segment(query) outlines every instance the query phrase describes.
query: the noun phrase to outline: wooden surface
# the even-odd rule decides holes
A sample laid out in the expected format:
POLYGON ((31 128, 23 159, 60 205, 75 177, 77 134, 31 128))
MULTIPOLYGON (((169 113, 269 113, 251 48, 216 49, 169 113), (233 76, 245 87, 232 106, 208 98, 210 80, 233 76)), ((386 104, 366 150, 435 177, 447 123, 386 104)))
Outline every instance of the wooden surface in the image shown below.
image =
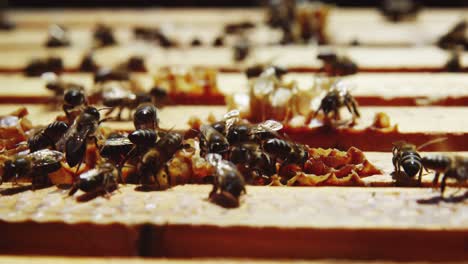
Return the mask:
MULTIPOLYGON (((230 71, 243 69, 248 65, 261 62, 267 62, 274 59, 273 63, 290 68, 291 71, 316 71, 323 65, 316 57, 319 51, 327 47, 306 46, 290 46, 286 48, 279 46, 260 47, 252 49, 252 54, 242 63, 233 62, 233 52, 231 48, 224 48, 203 47, 191 49, 163 49, 150 45, 144 44, 139 45, 119 46, 100 49, 96 51, 96 59, 99 64, 105 66, 114 66, 121 62, 126 60, 132 55, 145 56, 148 70, 153 70, 158 67, 165 66, 208 66, 230 71)), ((432 46, 424 46, 420 47, 396 47, 392 48, 372 47, 351 47, 339 49, 338 52, 349 56, 359 67, 360 71, 380 72, 407 71, 442 71, 449 57, 450 53, 432 46)), ((32 58, 38 58, 50 56, 58 56, 63 58, 65 70, 76 70, 82 57, 89 50, 76 48, 59 48, 55 49, 37 48, 24 48, 22 49, 6 49, 0 50, 0 55, 3 59, 0 63, 0 71, 21 71, 32 58)), ((464 68, 468 67, 468 52, 463 52, 461 58, 461 63, 464 68)))
MULTIPOLYGON (((66 191, 59 191, 54 187, 16 195, 1 197, 0 230, 4 236, 0 243, 1 254, 47 254, 127 256, 133 254, 164 257, 241 257, 264 258, 336 258, 414 260, 461 260, 467 258, 466 243, 468 220, 466 213, 466 200, 457 203, 437 199, 439 192, 431 189, 397 188, 346 188, 346 193, 339 188, 302 188, 248 187, 239 209, 224 209, 208 202, 206 198, 211 187, 190 185, 180 186, 161 192, 135 192, 130 184, 122 187, 110 199, 100 198, 79 205, 71 198, 65 199, 66 191), (24 236, 32 232, 36 234, 24 241, 24 236), (416 246, 419 241, 424 241, 424 247, 416 246), (47 236, 48 232, 53 232, 54 236, 47 236), (250 236, 256 239, 245 239, 250 236)), ((453 193, 455 189, 449 189, 447 193, 453 193)))
MULTIPOLYGON (((360 105, 366 106, 370 105, 381 106, 439 105, 462 106, 468 105, 468 74, 454 73, 360 73, 359 74, 341 78, 348 84, 353 95, 360 105)), ((21 74, 0 74, 0 81, 4 88, 0 92, 0 103, 46 103, 53 93, 45 88, 45 81, 39 77, 26 77, 21 74)), ((231 95, 235 93, 247 91, 248 81, 243 73, 219 73, 217 82, 220 92, 225 95, 231 95)), ((93 75, 82 73, 62 74, 63 80, 81 84, 89 91, 93 89, 93 75)), ((301 89, 311 89, 316 76, 310 73, 293 73, 285 76, 286 81, 297 81, 301 89)), ((154 86, 152 74, 134 73, 134 77, 147 91, 154 86)), ((197 101, 190 101, 181 103, 197 104, 197 101)))

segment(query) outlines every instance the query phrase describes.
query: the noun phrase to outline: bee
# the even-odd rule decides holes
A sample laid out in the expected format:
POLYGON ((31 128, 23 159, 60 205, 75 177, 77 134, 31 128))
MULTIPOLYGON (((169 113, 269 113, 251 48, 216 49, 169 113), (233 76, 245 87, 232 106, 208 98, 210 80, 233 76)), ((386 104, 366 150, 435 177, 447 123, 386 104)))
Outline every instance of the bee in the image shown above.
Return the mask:
POLYGON ((288 140, 277 138, 272 138, 263 142, 262 147, 264 151, 276 159, 278 159, 282 162, 280 168, 280 172, 282 167, 289 164, 295 164, 303 168, 305 163, 309 158, 308 146, 306 145, 294 143, 288 140))
POLYGON ((72 85, 67 88, 64 93, 63 99, 63 103, 62 108, 67 118, 71 123, 74 119, 71 112, 75 110, 81 111, 82 109, 88 105, 88 103, 84 88, 82 86, 78 85, 72 85))
POLYGON ((34 152, 43 149, 51 147, 55 150, 55 145, 60 139, 67 131, 69 127, 65 122, 59 121, 54 121, 46 127, 38 132, 28 139, 28 145, 31 152, 34 152))
POLYGON ((4 181, 8 181, 12 179, 12 177, 15 183, 19 177, 32 177, 32 187, 41 186, 47 186, 50 184, 48 174, 55 172, 61 168, 61 162, 64 158, 64 154, 58 151, 46 149, 42 149, 25 155, 18 154, 14 158, 6 160, 3 165, 3 177, 0 177, 0 184, 4 181))
POLYGON ((94 77, 94 82, 97 83, 103 83, 109 81, 129 81, 130 79, 130 75, 128 71, 124 70, 107 68, 100 68, 95 72, 94 77))
POLYGON ((80 174, 77 181, 75 182, 68 195, 71 196, 77 192, 79 189, 86 193, 77 197, 77 201, 82 202, 90 200, 97 197, 97 196, 104 195, 108 196, 110 193, 118 188, 118 184, 115 177, 115 168, 112 164, 108 163, 104 163, 99 165, 95 168, 80 174))
POLYGON ((33 77, 38 77, 47 72, 53 72, 58 73, 64 70, 62 58, 56 57, 48 57, 50 58, 40 59, 34 59, 25 67, 24 71, 26 76, 33 77))
POLYGON ((341 76, 355 74, 358 70, 358 65, 349 58, 345 56, 338 56, 333 52, 326 51, 318 54, 317 57, 318 59, 323 61, 324 64, 323 69, 327 75, 334 76, 341 76))
POLYGON ((339 111, 341 107, 345 106, 352 115, 352 120, 355 121, 355 119, 360 117, 360 113, 358 109, 358 104, 354 98, 346 88, 338 84, 327 93, 323 99, 322 97, 321 103, 318 109, 314 113, 312 118, 308 118, 307 124, 312 119, 316 117, 321 109, 324 113, 327 120, 331 114, 335 121, 340 120, 340 115, 339 111))
POLYGON ((384 16, 389 20, 393 22, 397 22, 401 21, 406 18, 414 17, 420 9, 420 5, 417 1, 411 0, 383 0, 379 8, 384 16))
POLYGON ((115 120, 120 120, 122 119, 121 115, 124 108, 128 108, 130 110, 135 109, 139 105, 146 102, 151 102, 151 98, 149 94, 143 93, 135 93, 124 87, 121 84, 114 82, 107 84, 103 86, 102 91, 102 101, 103 105, 110 108, 108 112, 104 113, 106 117, 110 116, 114 111, 114 110, 118 108, 118 113, 115 120))
POLYGON ((261 64, 257 64, 247 68, 245 71, 245 73, 248 79, 255 78, 259 76, 266 70, 269 68, 273 68, 276 78, 281 79, 284 75, 288 73, 288 69, 284 67, 278 66, 270 66, 261 64))
POLYGON ((108 46, 115 45, 117 42, 114 36, 113 30, 109 27, 105 25, 101 24, 98 24, 94 30, 93 37, 95 42, 98 47, 108 46))
POLYGON ((418 179, 418 183, 421 184, 422 178, 423 167, 422 159, 418 151, 423 148, 431 144, 434 144, 447 139, 445 138, 439 138, 427 142, 419 147, 404 141, 393 142, 392 155, 393 153, 392 161, 394 168, 395 173, 401 173, 401 167, 406 175, 411 178, 415 177, 415 175, 419 173, 418 179))
POLYGON ((465 50, 468 49, 468 39, 466 35, 466 33, 468 29, 468 22, 465 20, 461 20, 463 21, 458 22, 449 32, 444 35, 437 41, 437 45, 441 48, 446 49, 452 49, 458 47, 456 46, 461 46, 465 48, 465 50))
POLYGON ((60 152, 65 152, 67 164, 71 167, 78 165, 77 172, 85 157, 88 140, 93 140, 97 148, 98 146, 96 133, 100 124, 105 121, 105 119, 101 120, 99 112, 95 107, 86 107, 74 121, 63 137, 57 142, 56 147, 60 152))
POLYGON ((108 137, 103 144, 100 150, 100 155, 105 158, 117 168, 118 172, 118 178, 119 182, 123 182, 122 173, 122 168, 124 160, 128 154, 129 154, 133 147, 133 143, 125 136, 120 134, 113 134, 108 137))
POLYGON ((268 181, 271 176, 277 173, 276 162, 270 155, 262 150, 260 145, 251 141, 246 143, 238 144, 231 147, 229 153, 229 160, 235 164, 243 167, 252 178, 264 178, 268 181))
POLYGON ((442 196, 445 190, 447 178, 451 178, 457 180, 457 182, 464 182, 468 181, 468 158, 460 156, 448 156, 438 154, 440 155, 436 155, 426 156, 422 158, 422 164, 425 168, 430 169, 435 171, 435 176, 433 181, 433 185, 436 185, 438 183, 440 175, 443 174, 440 189, 442 196))
POLYGON ((133 120, 135 128, 136 129, 150 129, 155 130, 159 128, 159 121, 157 112, 157 108, 153 105, 149 103, 143 103, 145 104, 140 104, 136 109, 133 115, 133 120))
POLYGON ((266 139, 278 136, 277 131, 282 130, 283 126, 280 122, 273 120, 267 120, 261 123, 253 125, 247 124, 235 124, 230 127, 227 134, 227 138, 230 144, 232 144, 250 141, 254 141, 258 143, 266 139))
POLYGON ((214 167, 214 173, 213 188, 209 195, 209 199, 214 202, 222 206, 230 208, 239 206, 239 198, 241 194, 246 193, 245 185, 245 181, 243 175, 239 171, 235 165, 229 161, 223 160, 221 155, 214 153, 209 153, 206 158, 209 163, 214 167))
POLYGON ((463 50, 460 46, 456 46, 458 47, 453 48, 449 57, 444 67, 448 72, 461 72, 463 69, 463 67, 461 63, 461 57, 463 50))
POLYGON ((205 125, 200 126, 200 146, 205 153, 215 153, 222 154, 226 153, 229 149, 229 143, 225 136, 217 130, 211 125, 205 125))
POLYGON ((87 52, 83 57, 80 63, 79 70, 83 72, 96 72, 99 68, 99 67, 94 58, 94 53, 92 52, 87 52))
POLYGON ((246 39, 242 39, 235 43, 235 44, 233 47, 233 57, 234 61, 239 62, 243 61, 248 57, 251 52, 251 50, 250 45, 246 39))
POLYGON ((70 40, 68 36, 66 28, 62 26, 55 24, 54 24, 49 27, 48 34, 48 38, 46 44, 47 47, 62 47, 69 46, 70 44, 70 40))

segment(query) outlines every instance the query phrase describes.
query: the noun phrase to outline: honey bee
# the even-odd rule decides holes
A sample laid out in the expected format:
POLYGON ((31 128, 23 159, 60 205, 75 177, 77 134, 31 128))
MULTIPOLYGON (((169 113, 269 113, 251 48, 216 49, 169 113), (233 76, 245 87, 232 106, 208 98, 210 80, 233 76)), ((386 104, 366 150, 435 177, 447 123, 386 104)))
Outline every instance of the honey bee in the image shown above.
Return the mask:
POLYGON ((157 109, 154 105, 147 103, 143 103, 145 104, 140 104, 136 109, 133 116, 133 120, 135 128, 136 129, 150 129, 155 130, 159 128, 159 121, 157 111, 158 113, 157 109))
POLYGON ((404 141, 393 142, 392 155, 393 153, 392 161, 394 168, 395 173, 401 173, 401 167, 408 177, 412 178, 419 173, 418 179, 418 183, 421 185, 423 168, 424 168, 421 156, 418 152, 421 149, 431 144, 434 144, 446 140, 446 138, 439 138, 427 142, 419 147, 404 141))
POLYGON ((253 141, 259 143, 265 139, 272 138, 278 136, 277 131, 282 130, 283 126, 280 122, 273 120, 268 120, 254 125, 246 124, 236 124, 231 126, 227 134, 227 138, 230 144, 240 143, 242 142, 253 141))
POLYGON ((245 142, 247 143, 238 144, 231 147, 229 153, 229 160, 233 163, 237 165, 242 167, 244 175, 249 175, 255 182, 259 177, 264 181, 269 181, 269 177, 277 173, 276 162, 270 155, 262 150, 260 145, 256 143, 252 142, 245 142))
POLYGON ((99 47, 115 45, 117 42, 114 36, 113 30, 109 27, 105 25, 101 24, 99 24, 95 27, 93 35, 94 41, 97 47, 99 47))
POLYGON ((103 105, 110 108, 105 114, 106 117, 110 116, 114 111, 116 109, 118 109, 118 113, 115 120, 120 120, 123 118, 121 116, 123 109, 127 108, 130 110, 137 108, 141 104, 147 102, 151 102, 151 98, 149 94, 143 93, 135 93, 124 87, 121 84, 114 82, 106 84, 102 88, 102 100, 103 105))
POLYGON ((251 49, 250 44, 249 44, 247 39, 243 38, 241 38, 234 44, 233 49, 233 57, 234 61, 239 62, 243 61, 248 57, 251 52, 251 49))
POLYGON ((65 134, 69 127, 65 122, 59 121, 54 121, 46 127, 38 132, 28 139, 28 145, 31 152, 34 152, 43 149, 51 147, 55 150, 55 145, 61 137, 65 134))
POLYGON ((342 86, 338 83, 335 87, 330 90, 321 101, 319 108, 313 114, 312 118, 309 117, 307 123, 309 123, 311 119, 315 118, 321 110, 324 112, 326 120, 330 117, 331 113, 333 118, 336 121, 340 120, 340 115, 339 111, 341 107, 345 106, 351 114, 353 122, 360 117, 360 113, 358 108, 358 104, 354 98, 350 93, 346 87, 342 86))
POLYGON ((91 50, 91 52, 86 53, 83 57, 80 63, 79 70, 83 72, 95 72, 100 68, 96 62, 94 58, 94 54, 91 50))
POLYGON ((342 76, 354 74, 358 72, 358 65, 349 58, 345 56, 339 56, 332 52, 326 51, 318 54, 317 57, 319 60, 323 61, 324 65, 322 70, 329 76, 342 76))
POLYGON ((80 115, 75 120, 62 138, 57 142, 56 147, 60 152, 65 152, 67 164, 71 167, 78 165, 77 172, 85 157, 87 144, 89 140, 93 140, 98 148, 96 133, 100 124, 106 120, 100 120, 100 115, 98 110, 93 107, 86 107, 80 115))
POLYGON ((272 68, 274 71, 276 78, 281 79, 284 75, 288 73, 288 69, 284 67, 273 65, 258 64, 247 68, 245 71, 245 75, 246 75, 248 79, 254 78, 259 76, 266 70, 270 68, 272 68))
POLYGON ((217 130, 211 125, 204 124, 200 128, 200 146, 205 153, 215 153, 222 154, 226 153, 229 149, 229 143, 225 136, 217 130))
POLYGON ((114 172, 115 168, 112 164, 108 163, 104 163, 99 165, 95 168, 80 174, 77 180, 72 187, 68 195, 71 196, 77 192, 79 189, 86 193, 77 197, 77 201, 82 202, 88 201, 102 195, 107 196, 113 191, 118 188, 118 184, 116 180, 114 172))
POLYGON ((440 175, 443 174, 440 189, 442 197, 446 187, 446 181, 450 178, 454 179, 459 183, 468 181, 468 158, 461 156, 449 156, 443 155, 437 154, 439 155, 432 155, 423 157, 421 161, 424 167, 435 171, 435 177, 432 184, 436 185, 438 183, 440 175))
POLYGON ((6 160, 3 165, 3 175, 0 179, 0 184, 4 181, 8 181, 12 179, 15 183, 20 177, 32 177, 32 187, 41 186, 47 186, 51 184, 47 175, 61 169, 61 162, 64 158, 64 154, 58 151, 46 149, 42 149, 25 155, 19 154, 12 158, 6 160))
POLYGON ((294 143, 288 140, 277 138, 272 138, 265 141, 262 146, 263 150, 270 155, 276 159, 278 159, 282 162, 281 164, 280 171, 283 166, 290 164, 295 164, 303 168, 305 163, 309 158, 308 146, 306 145, 294 143))
POLYGON ((100 150, 100 155, 105 158, 117 168, 118 172, 118 182, 124 182, 122 176, 122 168, 124 161, 125 157, 129 154, 133 147, 133 143, 126 137, 119 134, 115 134, 108 137, 105 141, 103 145, 100 150))
POLYGON ((34 59, 25 67, 24 72, 26 76, 33 77, 38 77, 47 72, 53 72, 58 73, 62 71, 63 71, 64 67, 63 66, 63 61, 61 58, 57 57, 47 57, 49 58, 39 59, 34 59))
POLYGON ((245 181, 243 175, 239 171, 235 165, 229 161, 223 160, 221 155, 214 153, 209 153, 206 158, 209 163, 214 167, 214 173, 213 188, 209 195, 209 199, 213 202, 225 207, 230 208, 239 206, 239 198, 242 193, 246 193, 245 185, 245 181))

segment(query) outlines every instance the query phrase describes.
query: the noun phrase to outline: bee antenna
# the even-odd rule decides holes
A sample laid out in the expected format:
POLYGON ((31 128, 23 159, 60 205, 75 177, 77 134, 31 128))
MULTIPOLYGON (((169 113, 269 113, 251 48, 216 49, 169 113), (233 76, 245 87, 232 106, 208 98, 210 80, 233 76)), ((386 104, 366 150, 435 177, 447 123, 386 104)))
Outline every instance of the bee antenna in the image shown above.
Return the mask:
POLYGON ((442 142, 448 139, 447 137, 443 137, 441 138, 437 138, 429 141, 417 147, 417 150, 419 150, 430 145, 442 142))

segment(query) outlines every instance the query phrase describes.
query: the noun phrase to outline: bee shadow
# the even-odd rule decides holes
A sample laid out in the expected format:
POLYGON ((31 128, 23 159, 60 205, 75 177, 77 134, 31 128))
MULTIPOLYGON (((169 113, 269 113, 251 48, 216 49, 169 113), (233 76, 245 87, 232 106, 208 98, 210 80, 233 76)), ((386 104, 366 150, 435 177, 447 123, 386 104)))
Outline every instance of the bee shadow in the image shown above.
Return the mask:
POLYGON ((0 195, 7 196, 15 195, 16 194, 31 190, 35 190, 44 189, 50 187, 50 185, 37 185, 33 186, 32 184, 28 185, 24 185, 15 187, 8 188, 0 191, 0 195))
POLYGON ((434 204, 438 204, 442 202, 449 203, 460 203, 466 201, 464 200, 468 200, 468 191, 465 191, 465 192, 459 195, 452 195, 448 197, 444 197, 440 195, 435 196, 430 198, 425 199, 421 199, 417 200, 417 203, 420 204, 429 204, 427 205, 434 204))

